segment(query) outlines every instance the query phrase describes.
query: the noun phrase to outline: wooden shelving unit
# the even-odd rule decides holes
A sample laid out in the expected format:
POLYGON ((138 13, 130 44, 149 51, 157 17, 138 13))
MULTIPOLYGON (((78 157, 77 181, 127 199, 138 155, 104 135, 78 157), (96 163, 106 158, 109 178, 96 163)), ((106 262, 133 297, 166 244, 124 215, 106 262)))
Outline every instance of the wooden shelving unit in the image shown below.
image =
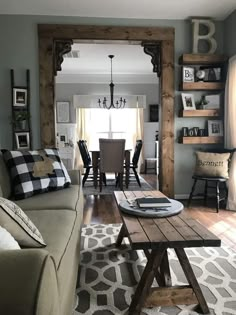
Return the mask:
POLYGON ((220 109, 203 109, 199 110, 181 110, 179 114, 179 117, 217 117, 221 115, 221 113, 220 109))
POLYGON ((212 65, 217 65, 224 64, 226 63, 228 58, 224 55, 218 55, 200 54, 183 54, 179 59, 179 63, 183 65, 199 65, 199 64, 203 65, 207 65, 211 64, 212 65))
POLYGON ((220 90, 224 89, 225 85, 225 83, 223 82, 209 82, 200 81, 196 82, 182 82, 180 85, 180 90, 185 91, 196 90, 194 91, 209 90, 220 90))
MULTIPOLYGON (((202 54, 183 54, 179 59, 179 64, 183 66, 189 66, 189 68, 193 68, 192 73, 194 72, 194 79, 191 80, 194 82, 183 82, 183 79, 180 85, 180 91, 203 91, 203 96, 208 94, 207 91, 211 94, 217 93, 215 94, 223 93, 225 88, 226 68, 228 58, 224 55, 202 54), (196 72, 200 69, 210 69, 212 68, 220 68, 220 77, 218 77, 219 81, 208 81, 209 77, 205 77, 205 81, 196 79, 196 72)), ((181 110, 179 113, 179 117, 193 118, 200 117, 211 118, 218 117, 219 120, 223 120, 223 104, 221 104, 221 108, 217 109, 208 109, 186 110, 181 110)), ((223 136, 188 136, 179 138, 179 142, 183 144, 218 144, 223 143, 223 136)), ((189 135, 191 134, 188 130, 192 129, 188 127, 183 133, 189 135)), ((207 130, 206 132, 203 134, 207 134, 207 130)))
POLYGON ((205 136, 203 137, 183 137, 180 139, 180 143, 187 144, 214 144, 223 143, 223 137, 221 136, 205 136))

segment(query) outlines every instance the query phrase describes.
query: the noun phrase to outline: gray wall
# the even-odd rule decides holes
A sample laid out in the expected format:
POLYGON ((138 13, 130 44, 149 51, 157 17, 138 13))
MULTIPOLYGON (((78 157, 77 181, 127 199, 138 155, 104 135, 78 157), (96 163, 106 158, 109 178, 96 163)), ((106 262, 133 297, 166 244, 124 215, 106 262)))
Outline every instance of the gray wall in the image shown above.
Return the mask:
MULTIPOLYGON (((108 84, 73 84, 64 84, 60 83, 56 84, 56 101, 69 101, 72 107, 73 99, 73 95, 96 95, 109 94, 109 81, 108 84)), ((126 95, 146 95, 147 108, 144 112, 144 120, 145 122, 149 121, 149 104, 159 104, 159 84, 115 84, 115 94, 126 95)), ((75 115, 73 115, 73 107, 71 109, 71 113, 72 121, 70 122, 75 122, 75 115)))
POLYGON ((235 54, 236 54, 236 38, 235 34, 236 28, 236 10, 225 20, 224 24, 225 28, 224 34, 225 33, 224 39, 225 53, 226 55, 230 57, 235 54))
MULTIPOLYGON (((196 146, 183 145, 177 143, 178 130, 183 127, 183 119, 177 117, 178 110, 182 107, 180 100, 180 94, 178 88, 180 77, 180 67, 178 64, 178 59, 181 54, 191 52, 191 25, 190 21, 173 20, 153 20, 121 19, 105 19, 70 17, 30 16, 22 16, 0 15, 0 38, 1 42, 0 63, 0 130, 0 146, 6 148, 11 148, 11 127, 9 123, 9 118, 11 110, 10 69, 13 68, 19 77, 16 83, 19 85, 24 85, 24 73, 27 68, 30 69, 31 77, 31 104, 33 135, 33 147, 37 149, 40 145, 39 109, 38 51, 37 30, 37 23, 61 23, 101 25, 154 26, 169 26, 175 28, 175 64, 176 74, 175 79, 176 89, 175 106, 176 112, 175 131, 175 193, 180 194, 188 194, 191 182, 191 177, 194 160, 194 153, 196 146), (181 185, 179 184, 181 178, 181 185)), ((218 44, 218 53, 222 52, 224 47, 223 42, 223 22, 216 22, 216 37, 218 44)), ((197 125, 198 121, 191 121, 197 125)))

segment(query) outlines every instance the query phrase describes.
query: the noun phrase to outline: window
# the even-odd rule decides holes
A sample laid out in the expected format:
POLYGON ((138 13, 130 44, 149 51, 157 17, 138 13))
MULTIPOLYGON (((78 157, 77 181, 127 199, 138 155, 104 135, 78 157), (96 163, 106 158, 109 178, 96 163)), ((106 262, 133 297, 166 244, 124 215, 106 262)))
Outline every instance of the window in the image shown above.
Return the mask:
POLYGON ((90 143, 91 147, 97 147, 99 142, 99 138, 103 138, 116 139, 121 138, 126 139, 126 148, 133 148, 133 140, 136 134, 136 124, 137 110, 132 108, 123 109, 113 109, 109 110, 105 109, 87 109, 90 111, 89 120, 88 124, 90 124, 88 128, 90 136, 90 143))

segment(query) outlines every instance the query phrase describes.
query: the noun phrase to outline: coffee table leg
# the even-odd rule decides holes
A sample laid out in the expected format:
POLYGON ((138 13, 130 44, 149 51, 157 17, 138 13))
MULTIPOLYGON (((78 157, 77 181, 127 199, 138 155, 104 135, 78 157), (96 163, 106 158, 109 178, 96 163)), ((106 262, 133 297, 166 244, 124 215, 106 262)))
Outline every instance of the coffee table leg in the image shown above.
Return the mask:
POLYGON ((139 315, 141 311, 143 305, 145 301, 145 299, 148 294, 156 274, 156 271, 160 265, 164 254, 165 250, 161 251, 153 251, 151 252, 145 268, 143 272, 140 280, 137 287, 129 309, 129 315, 139 315))
POLYGON ((165 286, 172 286, 171 276, 170 271, 169 265, 168 254, 167 250, 165 250, 160 267, 160 274, 162 277, 165 284, 165 286))
MULTIPOLYGON (((171 286, 172 285, 170 271, 169 266, 168 255, 167 250, 165 250, 160 266, 160 270, 156 270, 155 273, 155 277, 159 287, 171 286)), ((151 252, 148 250, 144 250, 144 252, 148 260, 150 258, 151 252)))
POLYGON ((124 237, 127 236, 125 225, 123 224, 118 235, 116 242, 116 247, 119 247, 120 246, 122 242, 124 237))
POLYGON ((183 248, 175 248, 175 251, 181 265, 186 277, 192 288, 197 298, 203 314, 207 314, 209 313, 209 309, 207 304, 200 287, 198 282, 193 271, 187 256, 183 248))

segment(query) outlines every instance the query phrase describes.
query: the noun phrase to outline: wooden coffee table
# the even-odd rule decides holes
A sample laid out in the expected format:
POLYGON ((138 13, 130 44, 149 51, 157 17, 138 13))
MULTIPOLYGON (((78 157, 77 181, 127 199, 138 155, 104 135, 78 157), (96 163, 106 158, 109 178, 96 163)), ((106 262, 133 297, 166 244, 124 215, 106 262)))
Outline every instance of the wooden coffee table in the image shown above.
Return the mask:
MULTIPOLYGON (((137 315, 140 314, 142 307, 167 306, 182 304, 198 304, 197 311, 205 314, 209 314, 209 309, 184 249, 188 247, 193 247, 220 246, 221 240, 198 222, 183 212, 177 215, 166 218, 144 218, 132 216, 124 213, 120 211, 123 224, 117 239, 116 245, 120 246, 124 237, 128 237, 132 250, 143 250, 147 258, 147 263, 144 270, 137 287, 129 309, 129 314, 137 315), (172 286, 167 249, 173 248, 188 281, 190 285, 172 286), (155 288, 151 286, 155 277, 159 286, 155 288)), ((137 197, 150 196, 164 196, 161 192, 157 191, 123 191, 115 191, 114 193, 117 204, 119 206, 120 201, 137 197)))

